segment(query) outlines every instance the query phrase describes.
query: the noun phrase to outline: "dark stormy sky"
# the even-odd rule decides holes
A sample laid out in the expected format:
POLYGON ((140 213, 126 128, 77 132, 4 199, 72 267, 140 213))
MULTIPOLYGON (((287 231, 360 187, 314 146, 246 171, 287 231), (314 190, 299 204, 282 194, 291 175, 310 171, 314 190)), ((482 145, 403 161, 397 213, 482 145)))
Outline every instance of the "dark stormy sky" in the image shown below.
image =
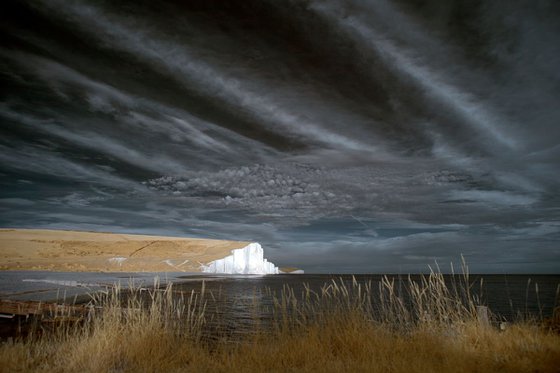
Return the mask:
POLYGON ((560 273, 560 2, 554 1, 398 0, 357 0, 129 1, 1 1, 0 226, 58 228, 207 237, 259 241, 265 248, 267 257, 278 265, 294 265, 312 272, 420 272, 436 261, 445 269, 463 255, 474 272, 560 273))

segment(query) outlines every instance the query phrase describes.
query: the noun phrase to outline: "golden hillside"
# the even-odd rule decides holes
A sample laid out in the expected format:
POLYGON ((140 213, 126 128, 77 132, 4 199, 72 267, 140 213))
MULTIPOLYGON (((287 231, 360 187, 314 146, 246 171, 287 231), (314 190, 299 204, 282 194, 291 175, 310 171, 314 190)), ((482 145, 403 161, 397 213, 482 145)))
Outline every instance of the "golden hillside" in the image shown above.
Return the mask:
POLYGON ((65 271, 121 271, 126 272, 131 271, 173 271, 198 272, 201 263, 205 263, 228 256, 231 250, 246 246, 248 242, 158 236, 55 230, 21 229, 0 229, 0 270, 42 270, 65 271))

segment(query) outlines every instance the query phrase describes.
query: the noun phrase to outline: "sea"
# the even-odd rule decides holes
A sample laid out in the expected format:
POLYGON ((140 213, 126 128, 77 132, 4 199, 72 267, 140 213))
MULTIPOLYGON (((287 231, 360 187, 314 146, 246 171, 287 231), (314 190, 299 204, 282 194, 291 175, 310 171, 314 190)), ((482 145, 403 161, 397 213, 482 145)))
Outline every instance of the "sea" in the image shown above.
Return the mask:
MULTIPOLYGON (((205 338, 212 340, 224 338, 231 341, 237 341, 243 336, 254 332, 258 326, 262 330, 274 325, 275 299, 280 299, 287 290, 299 301, 304 300, 304 293, 308 291, 320 294, 322 289, 334 284, 338 286, 342 284, 348 289, 355 289, 358 285, 363 289, 366 284, 371 287, 373 310, 379 300, 379 287, 382 281, 393 282, 394 293, 407 303, 410 282, 420 283, 426 275, 330 274, 287 274, 258 276, 254 275, 222 275, 171 273, 80 273, 78 280, 75 272, 61 273, 41 271, 2 271, 0 275, 0 296, 4 299, 24 301, 49 301, 66 302, 89 301, 89 293, 94 293, 120 280, 121 286, 131 285, 137 289, 150 289, 159 277, 161 286, 172 282, 172 296, 188 298, 193 294, 199 302, 198 307, 204 303, 204 317, 206 321, 203 333, 205 338)), ((552 316, 555 308, 560 307, 560 275, 471 274, 466 282, 464 276, 442 275, 446 285, 450 289, 465 287, 467 282, 470 293, 477 304, 487 306, 493 323, 512 322, 529 319, 542 320, 552 316)), ((10 323, 3 322, 4 327, 8 327, 10 323)), ((0 324, 0 338, 3 333, 0 324)))
MULTIPOLYGON (((266 320, 270 318, 275 297, 279 298, 284 290, 291 289, 296 297, 302 299, 306 288, 319 293, 322 287, 335 283, 339 285, 343 283, 350 289, 353 283, 363 285, 370 283, 372 289, 374 303, 377 289, 384 278, 394 282, 394 288, 397 295, 407 298, 409 280, 420 282, 423 275, 383 275, 361 274, 353 275, 309 274, 299 275, 238 276, 210 276, 203 279, 205 295, 212 294, 212 306, 208 307, 208 319, 218 318, 221 323, 238 332, 251 329, 255 320, 266 320)), ((540 320, 552 316, 554 308, 560 305, 559 291, 560 287, 560 275, 545 275, 471 274, 468 279, 471 294, 478 304, 487 306, 495 321, 513 322, 528 319, 540 320)), ((201 277, 183 276, 173 285, 174 291, 199 294, 202 287, 201 277)), ((446 284, 450 289, 455 284, 465 283, 463 276, 443 275, 446 284)))

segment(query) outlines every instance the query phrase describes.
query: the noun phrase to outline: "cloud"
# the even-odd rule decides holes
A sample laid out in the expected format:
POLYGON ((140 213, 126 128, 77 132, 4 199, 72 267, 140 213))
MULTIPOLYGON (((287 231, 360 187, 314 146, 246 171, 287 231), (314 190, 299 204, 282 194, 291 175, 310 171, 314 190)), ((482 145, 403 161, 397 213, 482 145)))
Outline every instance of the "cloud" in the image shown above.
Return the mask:
POLYGON ((531 205, 537 202, 537 198, 527 195, 523 195, 510 192, 481 190, 469 190, 457 191, 458 190, 450 192, 450 198, 456 200, 462 200, 479 203, 501 206, 531 205))
POLYGON ((247 71, 241 76, 203 60, 202 56, 189 48, 187 44, 177 44, 159 35, 153 28, 139 20, 121 19, 107 13, 97 7, 73 4, 53 8, 53 2, 47 2, 44 6, 65 18, 74 22, 113 48, 131 53, 151 65, 157 70, 169 75, 188 88, 197 90, 239 110, 246 112, 257 119, 260 125, 266 126, 268 130, 296 140, 303 137, 308 142, 321 144, 329 147, 383 154, 382 145, 364 141, 360 138, 353 138, 337 131, 340 122, 351 120, 355 122, 364 121, 348 112, 342 114, 315 100, 312 95, 303 95, 289 86, 285 86, 279 81, 272 82, 260 81, 255 75, 249 76, 247 71), (318 105, 321 109, 302 113, 301 108, 318 105), (274 91, 269 88, 270 84, 275 84, 274 91), (298 99, 291 99, 295 95, 298 99))
POLYGON ((524 261, 539 270, 558 263, 559 173, 557 62, 560 55, 555 8, 498 4, 475 4, 467 14, 453 1, 429 13, 416 6, 385 1, 337 0, 284 3, 251 0, 234 6, 161 3, 156 13, 142 1, 131 8, 107 2, 91 4, 40 0, 17 5, 24 17, 8 14, 7 43, 0 46, 0 66, 6 87, 0 108, 0 172, 2 176, 1 225, 56 227, 199 236, 259 241, 269 250, 272 261, 318 271, 391 271, 423 269, 434 260, 456 262, 462 252, 480 269, 521 269, 524 261))
POLYGON ((397 221, 408 224, 415 222, 426 227, 432 223, 454 225, 494 223, 510 219, 513 215, 497 217, 496 212, 509 211, 529 219, 538 211, 528 208, 540 202, 539 194, 503 190, 481 189, 494 183, 491 179, 448 169, 433 171, 431 165, 414 167, 408 164, 388 163, 383 166, 328 167, 302 163, 274 162, 276 163, 224 168, 220 170, 188 172, 180 176, 167 176, 146 181, 145 186, 175 200, 177 204, 220 209, 245 211, 249 214, 271 220, 280 225, 296 225, 320 219, 339 216, 355 220, 354 216, 360 216, 367 221, 368 217, 378 222, 397 221))
POLYGON ((35 205, 35 202, 31 200, 22 198, 0 198, 0 205, 5 205, 26 206, 31 206, 35 205))
POLYGON ((67 195, 63 197, 56 197, 48 198, 46 202, 57 205, 61 205, 78 208, 89 206, 93 203, 105 201, 111 198, 106 195, 104 196, 96 195, 92 196, 81 193, 75 192, 67 195))
MULTIPOLYGON (((539 241, 540 250, 526 251, 527 244, 525 240, 496 240, 495 233, 468 231, 463 231, 432 233, 421 233, 405 236, 386 238, 322 241, 314 241, 283 243, 291 249, 273 251, 276 262, 287 262, 293 258, 297 258, 297 264, 310 272, 330 272, 334 269, 339 273, 389 273, 428 272, 437 265, 443 272, 460 272, 463 257, 472 273, 507 273, 511 271, 521 271, 529 265, 535 270, 535 263, 545 256, 553 262, 557 262, 559 253, 553 242, 539 241), (344 261, 339 260, 341 255, 345 257, 344 261)), ((544 265, 541 270, 546 273, 553 267, 544 265)))
MULTIPOLYGON (((4 103, 1 114, 7 119, 36 127, 37 129, 71 141, 83 147, 101 151, 135 165, 163 173, 179 173, 186 170, 186 165, 167 155, 169 142, 176 147, 174 154, 183 153, 185 158, 196 158, 202 151, 228 156, 235 154, 239 156, 250 151, 252 156, 260 153, 264 156, 273 153, 271 149, 255 141, 250 140, 233 132, 200 119, 182 110, 164 105, 145 98, 130 95, 106 84, 92 80, 74 70, 50 60, 28 54, 12 53, 8 57, 38 76, 50 87, 67 102, 75 103, 77 98, 70 98, 71 92, 77 88, 86 95, 86 102, 90 109, 109 115, 101 120, 87 115, 78 117, 61 112, 56 113, 48 108, 43 108, 40 117, 15 111, 4 103), (121 134, 132 130, 139 131, 134 137, 139 144, 115 139, 121 134), (150 141, 155 136, 167 145, 161 148, 150 141), (86 130, 78 122, 85 122, 91 130, 86 130), (141 152, 138 145, 144 145, 141 152), (45 116, 49 119, 39 119, 45 116)), ((204 157, 203 161, 212 162, 212 157, 204 157)))
MULTIPOLYGON (((462 121, 474 127, 478 133, 482 133, 481 137, 491 138, 490 144, 493 152, 498 144, 507 149, 515 148, 517 140, 512 137, 511 131, 505 131, 503 120, 494 113, 490 113, 487 107, 479 103, 474 96, 447 82, 445 78, 428 67, 419 54, 412 55, 411 49, 400 49, 386 34, 375 28, 376 23, 366 22, 356 14, 349 14, 341 19, 337 9, 332 7, 330 3, 313 3, 311 8, 335 24, 362 45, 364 50, 368 50, 378 58, 383 59, 387 65, 398 71, 398 75, 404 80, 419 87, 419 92, 425 93, 424 98, 448 110, 452 110, 456 117, 460 117, 462 121)), ((391 15, 397 13, 395 9, 390 9, 389 3, 383 2, 383 7, 376 7, 377 10, 389 11, 391 15)), ((409 25, 412 23, 402 14, 398 15, 405 20, 405 24, 409 25)), ((383 14, 388 20, 387 14, 383 14)))
POLYGON ((34 173, 48 176, 54 178, 61 178, 86 182, 88 183, 99 184, 129 190, 137 190, 144 189, 139 184, 98 168, 71 161, 62 156, 52 152, 41 149, 37 147, 25 146, 20 146, 17 150, 0 144, 0 162, 4 168, 34 173))

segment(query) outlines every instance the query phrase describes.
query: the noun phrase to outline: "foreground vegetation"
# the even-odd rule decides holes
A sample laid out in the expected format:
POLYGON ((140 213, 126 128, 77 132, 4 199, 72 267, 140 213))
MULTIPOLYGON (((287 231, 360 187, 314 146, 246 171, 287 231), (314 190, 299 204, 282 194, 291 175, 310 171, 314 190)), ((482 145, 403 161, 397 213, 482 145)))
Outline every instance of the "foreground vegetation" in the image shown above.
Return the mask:
POLYGON ((25 339, 1 343, 0 349, 0 371, 97 372, 179 372, 183 371, 208 372, 264 371, 377 372, 485 372, 496 371, 519 372, 557 372, 560 360, 560 335, 536 320, 524 320, 501 330, 477 315, 477 300, 471 294, 467 275, 461 284, 446 285, 442 275, 433 273, 419 282, 409 281, 405 296, 396 291, 395 284, 387 279, 375 289, 369 284, 334 282, 327 284, 317 293, 308 289, 301 295, 288 288, 274 297, 273 316, 265 325, 255 320, 255 332, 244 337, 228 338, 217 329, 211 331, 212 339, 207 332, 213 323, 207 308, 215 299, 202 288, 200 292, 185 294, 176 293, 171 286, 161 290, 143 291, 136 289, 123 300, 120 288, 97 297, 95 304, 102 307, 78 323, 63 323, 54 332, 32 335, 25 339))

